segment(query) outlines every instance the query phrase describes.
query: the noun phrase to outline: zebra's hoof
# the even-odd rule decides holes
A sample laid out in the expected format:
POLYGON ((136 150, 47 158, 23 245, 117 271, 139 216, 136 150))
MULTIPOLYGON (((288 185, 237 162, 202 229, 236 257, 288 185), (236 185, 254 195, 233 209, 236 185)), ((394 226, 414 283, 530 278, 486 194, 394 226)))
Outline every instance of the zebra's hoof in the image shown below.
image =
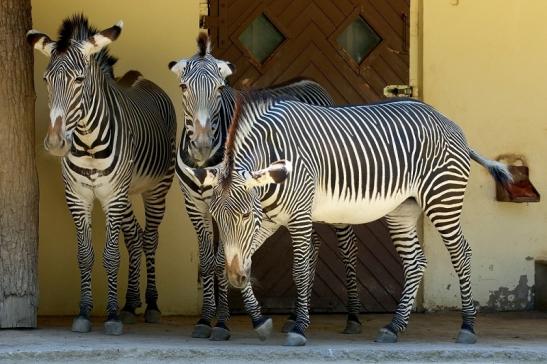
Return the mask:
POLYGON ((346 326, 344 330, 343 329, 343 334, 360 334, 362 331, 362 324, 356 321, 349 320, 346 322, 346 326))
POLYGON ((465 344, 475 344, 477 341, 477 335, 471 331, 466 329, 461 329, 458 334, 457 338, 456 339, 456 343, 465 344))
POLYGON ((265 321, 254 329, 258 335, 260 341, 265 341, 271 334, 273 330, 273 322, 271 318, 267 318, 265 321))
POLYGON ((145 312, 144 316, 146 324, 147 323, 160 323, 161 316, 161 312, 157 310, 151 309, 147 309, 145 312))
POLYGON ((307 340, 305 336, 301 334, 293 332, 288 332, 286 340, 284 346, 302 346, 306 345, 307 340))
POLYGON ((137 321, 137 317, 134 313, 130 311, 122 310, 119 315, 120 319, 121 320, 123 324, 135 324, 137 321))
POLYGON ((283 333, 288 333, 294 328, 295 324, 295 320, 289 319, 287 319, 283 325, 281 331, 283 333))
POLYGON ((211 335, 212 330, 211 326, 204 324, 196 324, 194 327, 192 334, 192 338, 209 338, 211 335))
POLYGON ((375 340, 375 342, 382 343, 395 343, 399 340, 397 334, 386 328, 381 328, 375 340))
POLYGON ((77 316, 73 321, 71 330, 72 332, 87 333, 91 331, 91 329, 92 325, 90 320, 83 316, 77 316))
POLYGON ((230 339, 231 335, 230 331, 228 329, 221 327, 216 326, 212 328, 210 336, 210 340, 213 341, 226 341, 230 339))
POLYGON ((123 332, 123 323, 119 320, 109 320, 104 323, 104 330, 105 334, 110 335, 121 335, 123 332))

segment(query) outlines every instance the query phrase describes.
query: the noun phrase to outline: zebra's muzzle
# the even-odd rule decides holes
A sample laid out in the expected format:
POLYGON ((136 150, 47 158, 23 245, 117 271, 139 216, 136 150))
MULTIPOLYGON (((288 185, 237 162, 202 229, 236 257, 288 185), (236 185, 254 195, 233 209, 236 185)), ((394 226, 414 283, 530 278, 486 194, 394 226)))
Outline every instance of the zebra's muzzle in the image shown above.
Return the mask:
POLYGON ((242 268, 238 255, 236 255, 231 261, 226 263, 226 269, 227 277, 229 282, 233 287, 241 289, 245 287, 249 279, 250 275, 248 271, 242 268))
POLYGON ((50 123, 47 134, 44 140, 44 146, 47 151, 51 154, 57 156, 65 156, 69 150, 70 144, 64 134, 63 122, 60 116, 56 118, 54 125, 50 123))

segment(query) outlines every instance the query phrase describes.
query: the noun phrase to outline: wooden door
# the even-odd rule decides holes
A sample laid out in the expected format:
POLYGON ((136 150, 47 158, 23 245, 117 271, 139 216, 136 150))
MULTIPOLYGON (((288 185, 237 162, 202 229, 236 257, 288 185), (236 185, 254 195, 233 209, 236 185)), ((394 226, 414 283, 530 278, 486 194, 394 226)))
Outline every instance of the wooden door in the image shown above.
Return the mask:
MULTIPOLYGON (((204 20, 212 39, 214 57, 232 62, 238 69, 229 81, 235 87, 266 87, 298 77, 312 78, 327 88, 338 104, 360 104, 383 99, 383 88, 388 84, 408 84, 408 34, 409 0, 228 0, 210 0, 209 16, 204 20)), ((385 222, 381 220, 369 224, 356 226, 359 246, 358 273, 363 309, 369 312, 388 312, 394 310, 401 294, 402 278, 402 266, 389 238, 385 222)), ((292 252, 289 235, 285 229, 280 229, 253 257, 253 269, 255 291, 265 311, 282 312, 292 309, 295 293, 292 277, 292 252)), ((344 268, 339 256, 334 230, 329 226, 316 223, 315 227, 323 241, 312 297, 312 310, 316 312, 344 312, 346 299, 344 268)), ((230 306, 237 309, 242 307, 240 296, 236 291, 230 294, 230 306)))

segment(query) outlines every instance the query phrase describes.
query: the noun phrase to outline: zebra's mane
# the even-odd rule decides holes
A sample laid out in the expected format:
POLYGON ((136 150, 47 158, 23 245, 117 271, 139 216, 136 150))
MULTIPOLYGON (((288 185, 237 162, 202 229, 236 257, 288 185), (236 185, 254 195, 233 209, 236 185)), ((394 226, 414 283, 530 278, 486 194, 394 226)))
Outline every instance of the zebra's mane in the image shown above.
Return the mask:
POLYGON ((223 190, 227 191, 231 184, 232 180, 232 174, 234 170, 235 161, 235 157, 237 150, 238 140, 244 138, 250 130, 255 119, 259 117, 279 102, 289 100, 298 100, 294 97, 289 95, 279 95, 274 93, 268 89, 241 91, 236 96, 234 111, 230 125, 225 146, 225 151, 223 165, 223 173, 220 177, 219 181, 223 190))
POLYGON ((199 56, 201 57, 205 57, 207 55, 205 54, 210 54, 211 50, 210 38, 206 32, 200 32, 197 39, 198 51, 199 56))
MULTIPOLYGON (((100 31, 89 25, 87 17, 82 14, 76 14, 72 16, 64 19, 58 33, 58 39, 55 48, 56 52, 63 53, 67 51, 74 41, 82 42, 87 40, 100 31)), ((113 66, 117 61, 117 58, 110 55, 107 47, 105 47, 100 51, 92 56, 103 72, 114 79, 113 66)))

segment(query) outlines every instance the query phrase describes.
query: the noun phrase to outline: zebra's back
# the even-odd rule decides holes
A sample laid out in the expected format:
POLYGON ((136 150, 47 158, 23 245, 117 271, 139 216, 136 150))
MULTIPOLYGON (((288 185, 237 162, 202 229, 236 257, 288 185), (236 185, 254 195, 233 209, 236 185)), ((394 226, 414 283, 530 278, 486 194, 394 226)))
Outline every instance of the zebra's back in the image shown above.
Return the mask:
POLYGON ((335 223, 372 221, 385 215, 409 197, 418 198, 431 180, 459 179, 464 185, 469 174, 469 153, 467 144, 460 128, 430 106, 417 101, 402 101, 360 106, 326 108, 292 101, 283 101, 275 104, 252 126, 250 146, 259 140, 279 140, 279 145, 273 147, 277 155, 270 155, 270 160, 287 159, 294 162, 295 174, 308 172, 316 183, 314 202, 314 220, 335 223))
POLYGON ((130 87, 123 89, 127 102, 126 114, 123 119, 128 132, 131 136, 134 159, 133 162, 135 167, 133 172, 132 193, 138 192, 147 185, 152 184, 157 179, 161 179, 167 174, 171 173, 174 169, 176 126, 176 116, 173 104, 168 96, 160 87, 148 80, 141 78, 130 87))

